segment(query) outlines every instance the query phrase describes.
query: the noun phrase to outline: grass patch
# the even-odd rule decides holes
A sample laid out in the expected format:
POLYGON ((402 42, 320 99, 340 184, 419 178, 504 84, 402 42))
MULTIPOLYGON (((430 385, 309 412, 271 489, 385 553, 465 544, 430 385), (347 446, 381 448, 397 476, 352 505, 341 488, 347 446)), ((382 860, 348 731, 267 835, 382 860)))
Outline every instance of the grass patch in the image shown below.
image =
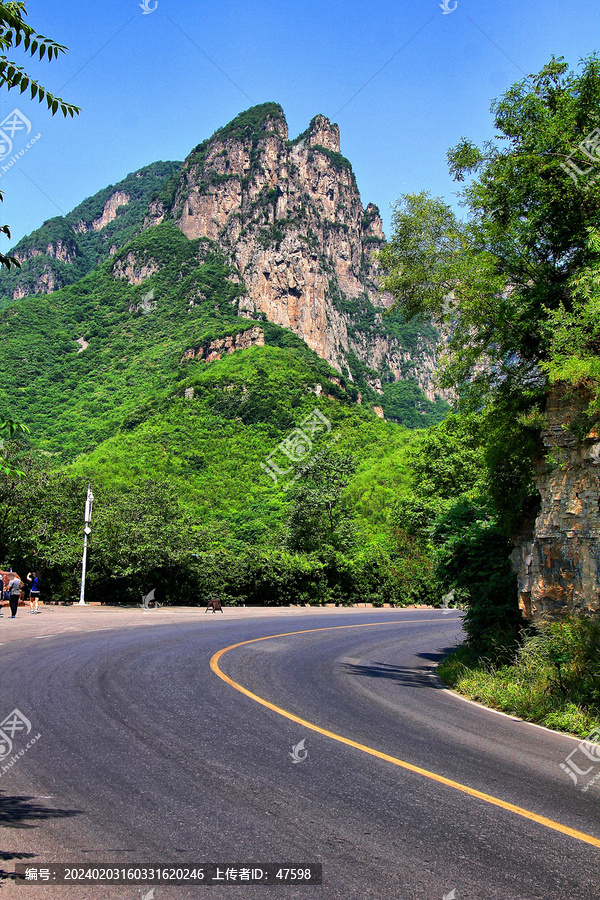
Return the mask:
POLYGON ((550 728, 583 737, 600 724, 600 620, 586 617, 574 617, 553 623, 542 623, 528 632, 510 664, 496 666, 490 660, 477 656, 465 642, 438 667, 438 674, 447 685, 462 694, 485 705, 550 728))

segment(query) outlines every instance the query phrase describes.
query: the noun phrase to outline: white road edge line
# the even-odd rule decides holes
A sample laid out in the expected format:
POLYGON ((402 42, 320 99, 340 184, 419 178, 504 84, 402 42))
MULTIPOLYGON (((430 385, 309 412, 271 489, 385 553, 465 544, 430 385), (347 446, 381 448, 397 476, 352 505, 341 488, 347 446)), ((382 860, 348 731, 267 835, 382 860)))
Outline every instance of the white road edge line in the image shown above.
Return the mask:
MULTIPOLYGON (((527 721, 521 718, 487 706, 477 701, 472 700, 445 686, 441 678, 434 671, 428 673, 437 685, 442 685, 443 692, 455 698, 491 713, 511 719, 512 721, 519 722, 530 727, 545 731, 558 736, 580 743, 582 739, 566 733, 557 731, 541 725, 527 721)), ((434 670, 438 668, 439 663, 436 663, 433 668, 434 670)))

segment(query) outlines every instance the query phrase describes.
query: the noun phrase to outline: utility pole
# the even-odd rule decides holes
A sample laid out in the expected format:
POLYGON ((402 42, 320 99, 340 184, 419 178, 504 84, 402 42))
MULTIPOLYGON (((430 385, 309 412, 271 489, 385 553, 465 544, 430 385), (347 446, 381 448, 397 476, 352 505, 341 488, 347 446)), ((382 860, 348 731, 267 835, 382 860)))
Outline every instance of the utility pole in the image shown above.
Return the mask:
POLYGON ((82 565, 81 588, 79 605, 87 605, 84 600, 85 588, 87 549, 88 536, 91 534, 91 528, 90 526, 94 497, 89 484, 88 486, 85 509, 84 541, 82 565))

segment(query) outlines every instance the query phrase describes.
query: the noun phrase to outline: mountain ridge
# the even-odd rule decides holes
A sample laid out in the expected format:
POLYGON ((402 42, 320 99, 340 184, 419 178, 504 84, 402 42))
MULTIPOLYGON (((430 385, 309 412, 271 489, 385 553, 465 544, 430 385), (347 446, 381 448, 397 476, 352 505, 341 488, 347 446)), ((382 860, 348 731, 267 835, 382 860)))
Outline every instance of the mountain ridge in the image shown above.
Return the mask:
POLYGON ((424 411, 432 401, 443 412, 445 398, 435 384, 437 332, 427 323, 407 323, 387 312, 392 299, 378 290, 379 269, 375 253, 385 242, 380 214, 374 203, 363 207, 351 164, 340 152, 340 128, 322 115, 314 116, 306 130, 290 141, 282 106, 268 102, 248 109, 194 148, 183 163, 156 163, 139 170, 82 202, 69 215, 51 220, 18 244, 14 251, 23 258, 23 269, 0 274, 0 308, 28 296, 45 294, 75 283, 105 261, 119 258, 119 277, 139 286, 156 273, 156 261, 137 257, 135 249, 122 253, 132 238, 169 221, 190 240, 211 241, 231 266, 229 280, 240 287, 235 314, 253 321, 270 321, 293 332, 358 390, 358 398, 392 419, 407 401, 424 411))
POLYGON ((69 213, 48 220, 32 233, 22 238, 10 251, 22 263, 22 268, 0 273, 0 308, 26 296, 50 293, 75 282, 86 275, 138 232, 143 222, 143 215, 152 196, 183 163, 177 162, 157 162, 136 170, 114 185, 110 185, 84 200, 69 213))

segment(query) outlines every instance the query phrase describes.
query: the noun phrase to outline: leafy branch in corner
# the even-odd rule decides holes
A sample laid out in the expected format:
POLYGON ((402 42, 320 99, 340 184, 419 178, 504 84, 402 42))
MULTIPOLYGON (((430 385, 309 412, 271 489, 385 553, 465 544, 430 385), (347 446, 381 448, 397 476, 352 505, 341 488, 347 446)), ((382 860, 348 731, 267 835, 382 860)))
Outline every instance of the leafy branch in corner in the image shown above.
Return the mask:
MULTIPOLYGON (((24 19, 27 14, 25 2, 0 2, 0 51, 7 51, 14 48, 20 47, 33 58, 46 59, 50 62, 57 59, 59 55, 66 52, 66 47, 36 32, 24 19)), ((5 53, 0 52, 0 86, 8 89, 19 88, 21 95, 29 90, 31 100, 37 99, 41 104, 45 101, 53 116, 60 110, 65 118, 69 115, 73 118, 75 114, 79 114, 80 108, 63 100, 51 93, 25 72, 24 68, 9 60, 5 53)), ((20 268, 20 262, 13 256, 7 256, 0 253, 0 265, 10 269, 12 265, 20 268)), ((10 230, 8 226, 0 226, 0 233, 6 234, 10 238, 10 230)), ((0 201, 4 199, 0 191, 0 201)))
MULTIPOLYGON (((6 50, 21 46, 33 59, 38 55, 40 60, 47 58, 49 62, 66 52, 67 48, 40 34, 23 20, 27 13, 24 2, 0 3, 0 50, 6 50)), ((53 116, 60 109, 63 115, 72 117, 80 112, 79 108, 53 95, 27 74, 22 67, 10 61, 3 52, 0 56, 0 86, 7 86, 8 90, 19 87, 22 94, 29 88, 32 100, 37 98, 40 103, 45 101, 53 116)))

